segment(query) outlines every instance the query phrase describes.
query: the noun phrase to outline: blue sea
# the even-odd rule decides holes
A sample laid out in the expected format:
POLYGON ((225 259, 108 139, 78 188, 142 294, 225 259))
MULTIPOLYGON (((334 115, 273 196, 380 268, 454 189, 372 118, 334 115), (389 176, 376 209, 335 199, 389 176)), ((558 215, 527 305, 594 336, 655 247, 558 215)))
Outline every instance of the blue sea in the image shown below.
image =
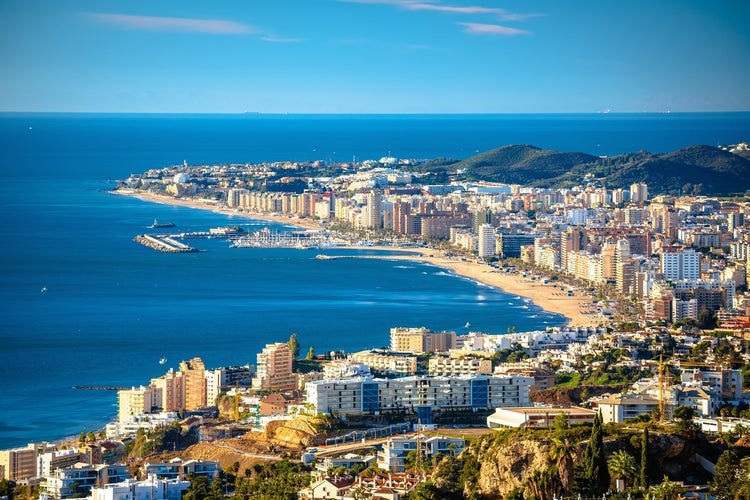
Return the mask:
POLYGON ((118 178, 186 161, 191 164, 241 163, 286 160, 371 160, 389 155, 402 158, 464 158, 502 145, 524 143, 546 148, 609 155, 642 150, 665 152, 694 144, 728 144, 750 139, 750 113, 603 115, 199 115, 9 114, 0 114, 0 203, 3 224, 0 256, 0 450, 36 441, 54 440, 101 428, 116 415, 116 392, 74 390, 75 385, 127 386, 145 384, 185 359, 200 355, 209 367, 255 363, 256 353, 268 342, 285 341, 296 332, 303 349, 352 351, 388 345, 391 326, 422 326, 466 332, 464 325, 490 333, 503 333, 513 325, 520 331, 565 324, 565 319, 503 292, 428 265, 367 259, 316 260, 317 251, 286 249, 232 249, 222 240, 200 240, 194 244, 205 252, 177 255, 156 253, 131 241, 155 219, 174 222, 179 230, 201 230, 237 223, 248 229, 285 227, 266 222, 153 203, 108 193, 118 178))

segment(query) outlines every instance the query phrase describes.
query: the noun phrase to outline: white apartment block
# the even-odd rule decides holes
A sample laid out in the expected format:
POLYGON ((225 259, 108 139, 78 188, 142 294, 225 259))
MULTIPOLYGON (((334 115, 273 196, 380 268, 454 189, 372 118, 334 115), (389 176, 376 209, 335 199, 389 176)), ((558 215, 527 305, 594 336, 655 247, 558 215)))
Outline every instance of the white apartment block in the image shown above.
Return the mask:
POLYGON ((152 475, 148 479, 141 481, 130 479, 120 482, 92 488, 91 493, 91 500, 181 500, 183 492, 187 490, 190 486, 190 481, 175 479, 170 480, 158 479, 152 475))
POLYGON ((495 228, 490 224, 483 224, 479 226, 478 243, 478 257, 483 258, 492 257, 495 253, 496 242, 495 233, 495 228))
POLYGON ((623 423, 625 420, 649 414, 660 406, 658 398, 645 394, 619 394, 603 398, 596 402, 597 408, 601 411, 603 423, 623 423))
POLYGON ((349 358, 353 361, 366 365, 370 370, 391 375, 407 376, 416 374, 417 366, 417 357, 410 353, 375 350, 365 350, 350 355, 349 358))
POLYGON ((306 402, 314 406, 316 413, 347 415, 355 415, 367 413, 376 413, 401 409, 415 410, 419 413, 423 423, 427 423, 432 410, 447 408, 491 409, 500 406, 520 406, 527 405, 529 400, 529 389, 534 383, 533 377, 517 376, 497 376, 480 375, 472 377, 407 377, 396 379, 354 379, 334 381, 318 381, 306 383, 306 402))
POLYGON ((70 467, 56 469, 49 475, 45 477, 43 490, 49 499, 60 500, 68 498, 85 496, 97 485, 115 483, 123 481, 131 477, 126 464, 108 464, 91 465, 78 463, 70 467))
POLYGON ((145 415, 135 415, 130 417, 124 422, 117 421, 108 423, 105 428, 107 439, 131 437, 135 437, 139 429, 152 430, 162 426, 166 426, 179 420, 179 415, 175 412, 161 412, 161 413, 145 415))
POLYGON ((431 459, 437 453, 454 456, 462 451, 465 446, 465 440, 462 438, 454 438, 439 436, 434 436, 428 437, 423 435, 417 436, 402 436, 389 438, 383 445, 383 450, 378 452, 377 461, 378 467, 393 473, 405 472, 406 459, 409 453, 420 448, 427 460, 431 459))
POLYGON ((459 358, 439 356, 432 356, 428 362, 428 375, 432 377, 437 377, 441 376, 448 377, 472 376, 481 374, 488 375, 492 373, 492 361, 486 358, 464 357, 459 358))
POLYGON ((648 200, 648 188, 647 184, 643 183, 635 183, 630 186, 630 200, 633 202, 644 202, 648 200))
POLYGON ((665 247, 661 255, 661 272, 666 280, 672 281, 685 280, 698 280, 700 273, 700 256, 693 249, 677 249, 670 247, 665 247))
POLYGON ((147 387, 141 386, 138 388, 134 388, 118 391, 118 421, 122 423, 127 422, 130 417, 140 415, 151 412, 154 406, 154 389, 149 386, 147 387))
POLYGON ((369 377, 371 373, 369 366, 363 363, 357 362, 352 359, 347 359, 343 360, 334 360, 327 362, 323 365, 323 380, 331 380, 348 379, 358 377, 369 377))
POLYGON ((205 371, 206 387, 206 402, 208 406, 214 406, 223 386, 227 384, 226 368, 217 368, 217 369, 205 371))

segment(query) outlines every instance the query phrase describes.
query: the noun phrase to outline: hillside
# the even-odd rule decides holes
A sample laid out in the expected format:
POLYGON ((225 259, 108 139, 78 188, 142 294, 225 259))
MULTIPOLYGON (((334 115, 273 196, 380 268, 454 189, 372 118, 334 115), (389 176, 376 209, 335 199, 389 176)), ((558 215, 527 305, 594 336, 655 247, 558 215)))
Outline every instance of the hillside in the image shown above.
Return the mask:
POLYGON ((523 184, 528 185, 543 179, 558 177, 564 174, 576 166, 588 164, 597 161, 597 157, 582 153, 568 153, 542 149, 528 145, 510 145, 488 151, 454 164, 453 168, 464 171, 463 178, 467 180, 490 180, 502 178, 501 182, 523 184))
POLYGON ((712 146, 698 145, 663 154, 641 152, 601 158, 583 153, 569 153, 542 149, 527 145, 511 145, 491 150, 453 164, 448 168, 457 174, 458 178, 465 181, 480 180, 507 183, 514 183, 539 187, 563 188, 583 184, 585 177, 593 177, 608 189, 627 188, 634 182, 646 182, 651 193, 722 195, 742 193, 750 189, 750 160, 712 146))
MULTIPOLYGON (((455 459, 447 458, 436 465, 430 480, 436 498, 550 498, 563 496, 561 489, 564 475, 572 486, 575 480, 574 468, 583 458, 591 432, 589 426, 577 426, 565 431, 509 429, 496 431, 470 441, 465 449, 455 459), (570 457, 566 467, 570 475, 563 473, 561 467, 566 465, 561 459, 562 455, 570 457)), ((715 461, 723 447, 708 442, 702 435, 692 435, 651 428, 645 455, 650 466, 645 476, 649 483, 656 486, 666 477, 691 484, 707 484, 710 475, 693 460, 696 452, 715 461)), ((608 425, 603 439, 604 454, 608 459, 621 452, 632 458, 636 472, 643 455, 641 448, 643 432, 640 428, 608 425)), ((632 498, 642 498, 638 491, 631 490, 632 498)), ((635 477, 631 476, 628 485, 632 485, 635 477)))

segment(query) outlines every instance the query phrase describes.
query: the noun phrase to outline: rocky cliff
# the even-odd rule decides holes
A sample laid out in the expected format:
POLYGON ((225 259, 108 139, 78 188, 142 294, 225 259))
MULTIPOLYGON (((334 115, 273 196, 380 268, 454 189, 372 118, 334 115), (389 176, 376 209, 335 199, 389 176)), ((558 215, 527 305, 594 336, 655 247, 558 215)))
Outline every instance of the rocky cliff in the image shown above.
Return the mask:
MULTIPOLYGON (((480 466, 479 474, 475 481, 464 485, 464 494, 477 493, 485 498, 501 498, 517 488, 522 488, 535 473, 544 473, 554 466, 549 456, 553 432, 539 431, 505 431, 505 433, 481 438, 470 444, 458 458, 464 462, 476 460, 480 466)), ((653 484, 660 482, 665 475, 674 480, 705 484, 710 476, 695 461, 695 453, 707 453, 705 440, 689 435, 651 432, 648 451, 650 480, 653 484)), ((624 450, 640 461, 641 429, 620 429, 617 435, 606 437, 604 444, 607 457, 619 450, 624 450)), ((587 434, 578 432, 581 437, 576 444, 579 457, 586 444, 587 434)))

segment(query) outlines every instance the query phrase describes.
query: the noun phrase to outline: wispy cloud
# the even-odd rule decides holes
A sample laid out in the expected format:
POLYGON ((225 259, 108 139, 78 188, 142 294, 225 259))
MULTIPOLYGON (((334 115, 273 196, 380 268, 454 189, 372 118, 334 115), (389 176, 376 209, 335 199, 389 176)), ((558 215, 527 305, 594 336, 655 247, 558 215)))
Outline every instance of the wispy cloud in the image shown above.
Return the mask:
POLYGON ((234 35, 257 33, 257 29, 251 26, 234 21, 205 19, 133 15, 112 13, 90 13, 86 15, 95 22, 117 26, 128 29, 164 32, 177 32, 234 35))
POLYGON ((260 39, 267 42, 276 43, 298 43, 302 41, 301 39, 293 38, 289 38, 281 37, 273 35, 264 35, 260 37, 260 39))
POLYGON ((493 24, 471 23, 457 23, 464 27, 464 32, 474 35, 488 35, 509 36, 526 35, 531 34, 531 32, 510 27, 493 24))
POLYGON ((339 0, 348 3, 392 5, 406 10, 419 11, 430 11, 472 15, 492 15, 504 20, 515 21, 520 21, 534 17, 539 17, 539 14, 520 14, 511 12, 501 8, 478 6, 465 6, 447 5, 435 2, 412 0, 339 0))

